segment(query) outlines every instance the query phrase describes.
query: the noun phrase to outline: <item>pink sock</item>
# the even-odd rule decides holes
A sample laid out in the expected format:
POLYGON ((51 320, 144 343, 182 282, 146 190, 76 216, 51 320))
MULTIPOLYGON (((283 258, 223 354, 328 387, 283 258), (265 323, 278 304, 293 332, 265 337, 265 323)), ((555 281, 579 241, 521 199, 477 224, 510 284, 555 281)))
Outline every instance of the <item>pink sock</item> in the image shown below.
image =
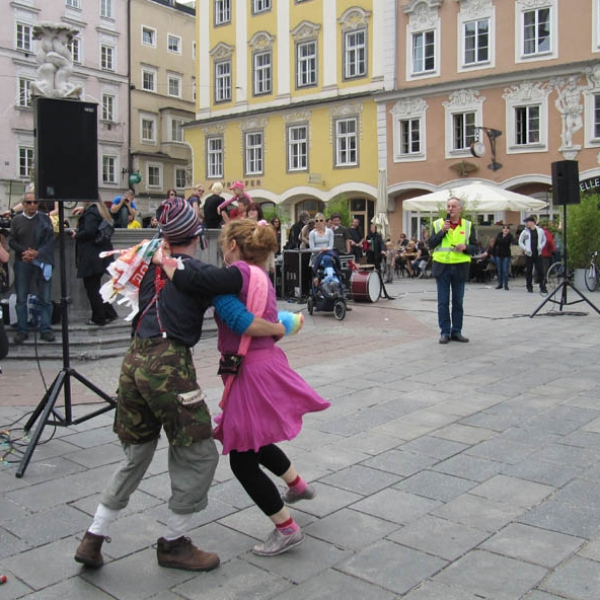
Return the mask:
POLYGON ((304 492, 307 487, 307 483, 298 475, 293 481, 287 484, 289 488, 295 492, 300 494, 304 492))
POLYGON ((284 535, 290 535, 299 529, 299 526, 295 522, 291 516, 289 519, 282 523, 276 525, 277 530, 284 535))

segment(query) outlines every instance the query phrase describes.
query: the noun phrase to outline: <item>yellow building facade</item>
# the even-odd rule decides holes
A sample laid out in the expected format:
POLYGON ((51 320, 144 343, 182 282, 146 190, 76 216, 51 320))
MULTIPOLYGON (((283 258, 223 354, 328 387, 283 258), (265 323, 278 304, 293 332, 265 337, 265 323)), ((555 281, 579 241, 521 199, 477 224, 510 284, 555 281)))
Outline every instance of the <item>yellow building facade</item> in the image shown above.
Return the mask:
POLYGON ((312 213, 326 209, 329 202, 341 200, 351 215, 360 218, 364 226, 374 216, 379 166, 378 149, 378 112, 374 97, 377 92, 392 88, 384 73, 385 59, 386 11, 393 10, 394 3, 386 0, 230 0, 200 0, 197 4, 198 89, 195 121, 185 126, 185 139, 193 149, 194 180, 205 182, 207 190, 214 181, 222 181, 227 192, 234 181, 242 181, 251 197, 260 204, 274 204, 284 220, 293 222, 302 209, 312 213))

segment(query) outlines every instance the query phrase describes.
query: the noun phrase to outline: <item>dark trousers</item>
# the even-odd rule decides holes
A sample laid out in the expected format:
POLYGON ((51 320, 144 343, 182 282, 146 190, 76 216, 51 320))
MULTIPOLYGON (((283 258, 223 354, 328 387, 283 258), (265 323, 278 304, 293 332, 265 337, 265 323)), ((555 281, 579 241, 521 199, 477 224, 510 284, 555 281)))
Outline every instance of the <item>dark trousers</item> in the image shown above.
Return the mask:
POLYGON ((463 302, 465 287, 465 275, 469 266, 464 264, 443 265, 445 266, 439 271, 436 277, 438 305, 438 321, 441 334, 446 335, 461 334, 463 323, 463 302))
POLYGON ((544 285, 543 278, 544 273, 543 268, 541 256, 537 255, 525 256, 525 265, 526 273, 525 271, 527 289, 533 289, 533 270, 535 266, 537 283, 538 283, 542 286, 544 285))
POLYGON ((83 277, 83 281, 90 305, 92 313, 91 320, 100 325, 104 324, 109 320, 114 320, 118 315, 112 305, 104 302, 99 292, 101 285, 102 273, 87 277, 83 277))

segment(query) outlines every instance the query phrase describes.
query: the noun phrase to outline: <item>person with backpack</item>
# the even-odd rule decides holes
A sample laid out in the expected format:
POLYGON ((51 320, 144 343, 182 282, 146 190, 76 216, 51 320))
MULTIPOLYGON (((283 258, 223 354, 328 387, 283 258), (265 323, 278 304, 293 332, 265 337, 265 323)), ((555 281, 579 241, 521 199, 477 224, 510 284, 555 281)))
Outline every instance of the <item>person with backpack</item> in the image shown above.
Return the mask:
POLYGON ((76 255, 77 277, 82 278, 92 312, 91 317, 85 324, 95 326, 103 326, 117 319, 118 315, 112 304, 104 302, 100 294, 101 280, 112 258, 100 258, 100 252, 113 250, 111 238, 114 231, 114 227, 110 212, 103 202, 85 202, 83 211, 79 219, 77 230, 73 233, 76 243, 76 255))

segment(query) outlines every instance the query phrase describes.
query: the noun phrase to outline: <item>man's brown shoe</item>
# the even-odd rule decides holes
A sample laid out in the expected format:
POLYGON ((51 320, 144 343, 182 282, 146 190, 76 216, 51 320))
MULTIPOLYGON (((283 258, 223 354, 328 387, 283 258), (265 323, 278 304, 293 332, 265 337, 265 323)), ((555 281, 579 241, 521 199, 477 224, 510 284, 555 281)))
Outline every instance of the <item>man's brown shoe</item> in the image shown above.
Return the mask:
POLYGON ((159 538, 157 542, 157 559, 160 566, 195 571, 209 571, 216 568, 221 562, 217 554, 203 551, 193 545, 190 538, 183 536, 174 540, 168 541, 164 538, 159 538))
POLYGON ((104 562, 101 550, 102 545, 105 540, 110 543, 110 537, 106 536, 97 535, 87 531, 75 554, 75 561, 83 564, 89 567, 97 568, 103 565, 104 562))

